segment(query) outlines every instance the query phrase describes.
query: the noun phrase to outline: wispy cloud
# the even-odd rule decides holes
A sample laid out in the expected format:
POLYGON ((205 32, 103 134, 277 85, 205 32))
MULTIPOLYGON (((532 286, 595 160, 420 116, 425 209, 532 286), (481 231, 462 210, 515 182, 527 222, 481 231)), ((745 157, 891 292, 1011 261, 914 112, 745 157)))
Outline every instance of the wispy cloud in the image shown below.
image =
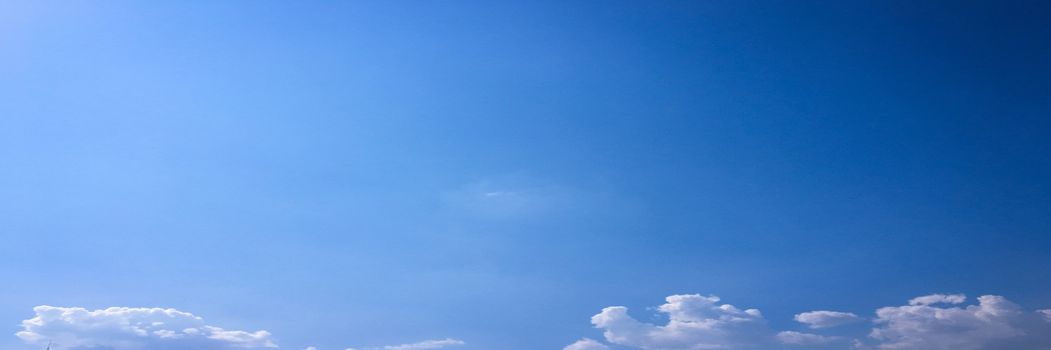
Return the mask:
POLYGON ((570 188, 559 186, 538 184, 534 182, 520 180, 514 181, 507 180, 503 181, 481 181, 468 184, 460 188, 444 193, 444 200, 450 207, 462 213, 485 219, 518 219, 541 216, 549 213, 563 211, 574 207, 579 200, 580 194, 570 188))
POLYGON ((466 344, 461 340, 449 338, 439 340, 429 340, 408 344, 384 346, 383 350, 415 350, 438 349, 450 346, 466 344))
POLYGON ((398 345, 390 345, 379 347, 357 348, 348 348, 345 350, 422 350, 439 349, 451 346, 462 345, 466 344, 464 341, 447 337, 446 339, 434 340, 426 340, 418 342, 398 345))

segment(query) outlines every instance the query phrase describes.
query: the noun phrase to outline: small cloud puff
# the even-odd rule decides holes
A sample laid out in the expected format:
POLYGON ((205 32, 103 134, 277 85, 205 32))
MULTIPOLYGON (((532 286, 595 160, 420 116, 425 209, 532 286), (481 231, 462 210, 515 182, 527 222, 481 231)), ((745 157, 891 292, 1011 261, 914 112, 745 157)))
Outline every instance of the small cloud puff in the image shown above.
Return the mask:
POLYGON ((854 322, 860 320, 860 317, 852 313, 831 311, 811 311, 795 315, 794 319, 798 322, 806 324, 813 329, 827 328, 854 322))
POLYGON ((69 307, 36 306, 35 317, 22 321, 22 331, 15 334, 27 343, 40 345, 53 341, 52 349, 63 350, 93 349, 98 350, 176 350, 181 349, 212 350, 275 348, 275 344, 270 333, 263 330, 253 332, 225 329, 205 324, 203 319, 192 314, 173 309, 113 307, 106 309, 90 311, 83 308, 69 307))
POLYGON ((962 294, 954 294, 950 295, 940 294, 932 294, 930 295, 914 298, 909 301, 909 305, 923 305, 946 304, 960 304, 966 302, 966 296, 962 294))

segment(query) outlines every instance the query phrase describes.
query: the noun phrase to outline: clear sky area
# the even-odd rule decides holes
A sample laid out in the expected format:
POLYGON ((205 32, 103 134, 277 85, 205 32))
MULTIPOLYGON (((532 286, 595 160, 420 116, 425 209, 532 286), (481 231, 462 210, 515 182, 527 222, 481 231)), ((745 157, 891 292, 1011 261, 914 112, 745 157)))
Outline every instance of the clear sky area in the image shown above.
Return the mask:
POLYGON ((1051 2, 1036 1, 2 1, 0 9, 0 349, 51 350, 425 350, 645 350, 756 349, 1039 350, 1051 345, 1051 2))

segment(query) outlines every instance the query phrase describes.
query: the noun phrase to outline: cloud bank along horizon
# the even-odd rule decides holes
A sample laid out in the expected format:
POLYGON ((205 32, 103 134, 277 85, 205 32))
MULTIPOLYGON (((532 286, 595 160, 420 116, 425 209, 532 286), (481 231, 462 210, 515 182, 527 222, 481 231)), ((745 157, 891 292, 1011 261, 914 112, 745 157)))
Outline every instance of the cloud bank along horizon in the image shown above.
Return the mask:
POLYGON ((912 298, 907 305, 882 307, 876 310, 874 319, 867 319, 850 312, 821 310, 802 312, 793 318, 808 329, 804 331, 792 330, 776 331, 768 327, 766 319, 758 309, 740 309, 730 304, 722 303, 719 297, 692 294, 667 296, 666 303, 655 309, 667 319, 667 324, 655 324, 643 322, 629 315, 627 307, 615 306, 605 308, 590 320, 602 333, 605 343, 586 337, 567 346, 562 350, 607 350, 612 345, 630 349, 653 350, 738 349, 779 349, 788 348, 813 349, 932 350, 991 350, 1000 349, 1033 350, 1045 349, 1051 340, 1051 309, 1027 311, 1002 296, 984 294, 976 299, 978 304, 964 305, 968 300, 964 294, 934 294, 912 298), (836 331, 836 327, 867 321, 867 333, 859 334, 856 330, 836 331))
MULTIPOLYGON (((42 346, 46 344, 57 350, 103 349, 108 350, 176 350, 270 349, 279 347, 273 335, 265 330, 250 331, 228 330, 206 324, 203 318, 191 313, 169 308, 110 307, 105 309, 93 310, 77 307, 36 306, 33 310, 36 316, 22 321, 22 330, 15 334, 28 344, 42 346)), ((462 340, 448 338, 437 340, 427 340, 414 343, 373 347, 351 348, 346 350, 414 350, 435 349, 466 344, 462 340)), ((306 349, 317 349, 311 346, 306 349)))
MULTIPOLYGON (((801 348, 806 349, 939 350, 1045 349, 1051 336, 1051 309, 1026 310, 1002 296, 982 295, 971 305, 964 294, 932 294, 913 298, 905 305, 880 307, 870 319, 851 312, 822 310, 800 312, 793 317, 805 330, 773 330, 759 309, 741 309, 716 297, 697 294, 670 295, 655 310, 668 320, 664 325, 640 321, 628 313, 628 308, 621 306, 606 307, 590 319, 593 326, 602 331, 602 341, 585 336, 566 346, 562 350, 603 350, 611 347, 646 350, 749 349, 801 348), (864 322, 869 327, 864 335, 850 330, 841 332, 836 328, 864 322)), ((260 349, 279 348, 274 336, 266 330, 247 331, 226 329, 207 324, 202 317, 176 309, 119 307, 93 310, 77 307, 36 306, 34 317, 22 321, 22 330, 15 334, 29 345, 50 345, 57 350, 172 350, 192 348, 199 350, 260 349)), ((436 349, 467 344, 462 339, 446 338, 404 344, 367 347, 348 347, 344 350, 415 350, 436 349)), ((319 350, 311 345, 305 350, 319 350)))

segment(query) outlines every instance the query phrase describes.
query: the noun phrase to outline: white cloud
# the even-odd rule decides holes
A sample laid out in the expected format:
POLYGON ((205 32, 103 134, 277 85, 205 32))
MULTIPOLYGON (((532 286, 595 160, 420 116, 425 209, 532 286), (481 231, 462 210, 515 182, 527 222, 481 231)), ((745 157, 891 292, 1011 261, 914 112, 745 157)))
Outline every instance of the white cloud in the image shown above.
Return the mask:
POLYGON ((876 347, 880 349, 911 350, 960 350, 991 349, 991 344, 1027 335, 1022 326, 1023 314, 1019 306, 1000 296, 986 295, 978 298, 978 304, 964 307, 954 306, 938 307, 933 304, 960 304, 967 299, 962 295, 946 295, 936 294, 912 299, 907 306, 887 307, 878 309, 876 322, 879 326, 872 330, 870 336, 879 342, 876 347))
POLYGON ((840 338, 792 331, 784 331, 777 334, 776 337, 781 343, 793 345, 813 345, 826 344, 837 340, 840 338))
POLYGON ((933 294, 914 298, 909 301, 909 305, 932 305, 941 303, 948 304, 960 304, 966 302, 966 296, 962 294, 954 294, 950 295, 940 294, 933 294))
MULTIPOLYGON (((966 296, 959 294, 932 294, 911 299, 907 305, 878 308, 867 338, 854 328, 836 329, 836 334, 815 334, 788 330, 775 333, 766 326, 766 321, 757 309, 742 310, 728 304, 721 304, 718 297, 695 295, 673 295, 666 298, 667 302, 656 309, 669 320, 663 325, 640 321, 628 315, 628 309, 621 306, 607 307, 591 318, 592 323, 601 330, 608 343, 632 349, 654 350, 749 349, 782 349, 786 346, 799 346, 808 350, 853 348, 859 350, 1051 350, 1051 309, 1028 312, 1001 296, 987 295, 979 297, 976 304, 968 305, 966 296)), ((824 329, 850 322, 859 322, 865 320, 853 313, 830 311, 811 311, 795 315, 796 320, 814 329, 824 329)), ((608 350, 608 345, 585 338, 562 350, 608 350)))
POLYGON ((565 347, 563 350, 609 350, 608 346, 592 339, 584 338, 576 342, 565 347))
POLYGON ((42 345, 50 341, 54 344, 52 348, 58 350, 177 350, 181 349, 212 350, 268 348, 276 347, 270 333, 262 330, 253 332, 228 330, 206 324, 203 319, 192 314, 173 309, 116 307, 91 311, 83 308, 71 307, 36 306, 35 317, 22 321, 22 331, 15 334, 27 343, 42 345))
POLYGON ((415 343, 398 345, 390 345, 382 347, 385 350, 414 350, 437 349, 455 345, 462 345, 466 343, 464 341, 450 338, 439 340, 428 340, 415 343))
POLYGON ((813 329, 827 328, 849 323, 860 320, 860 317, 852 313, 831 311, 811 311, 795 315, 794 319, 798 322, 806 324, 813 329))
POLYGON ((603 329, 606 340, 614 344, 649 350, 692 350, 697 349, 742 348, 765 342, 770 338, 763 318, 758 309, 741 310, 729 304, 718 304, 720 298, 713 296, 696 295, 673 295, 666 298, 667 303, 659 307, 658 311, 667 315, 670 321, 665 325, 655 325, 638 321, 627 314, 627 308, 618 306, 604 308, 602 312, 592 317, 592 323, 598 328, 603 329))

